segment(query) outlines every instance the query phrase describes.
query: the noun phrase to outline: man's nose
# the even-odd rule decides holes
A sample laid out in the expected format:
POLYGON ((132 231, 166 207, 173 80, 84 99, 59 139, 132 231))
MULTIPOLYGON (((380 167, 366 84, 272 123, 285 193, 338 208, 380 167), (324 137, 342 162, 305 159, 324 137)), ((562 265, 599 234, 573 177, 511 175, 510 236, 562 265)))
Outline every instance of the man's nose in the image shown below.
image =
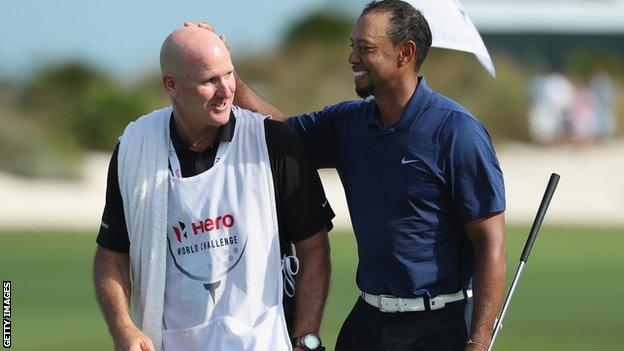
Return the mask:
POLYGON ((229 81, 224 79, 225 80, 221 80, 218 86, 217 93, 219 97, 225 98, 229 98, 233 96, 234 94, 234 90, 232 86, 229 81))
POLYGON ((348 62, 351 64, 355 64, 359 62, 360 62, 360 58, 355 49, 352 48, 348 56, 348 62))

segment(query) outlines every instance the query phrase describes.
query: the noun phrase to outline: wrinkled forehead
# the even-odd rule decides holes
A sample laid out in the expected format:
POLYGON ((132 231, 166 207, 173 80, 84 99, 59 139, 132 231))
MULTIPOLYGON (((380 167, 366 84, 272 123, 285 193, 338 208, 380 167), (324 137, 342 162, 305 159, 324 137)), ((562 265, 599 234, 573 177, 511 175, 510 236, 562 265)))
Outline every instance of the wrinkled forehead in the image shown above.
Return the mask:
POLYGON ((354 25, 351 38, 354 42, 362 40, 363 41, 377 42, 387 40, 389 40, 388 36, 389 22, 390 14, 386 12, 376 11, 361 15, 354 25))

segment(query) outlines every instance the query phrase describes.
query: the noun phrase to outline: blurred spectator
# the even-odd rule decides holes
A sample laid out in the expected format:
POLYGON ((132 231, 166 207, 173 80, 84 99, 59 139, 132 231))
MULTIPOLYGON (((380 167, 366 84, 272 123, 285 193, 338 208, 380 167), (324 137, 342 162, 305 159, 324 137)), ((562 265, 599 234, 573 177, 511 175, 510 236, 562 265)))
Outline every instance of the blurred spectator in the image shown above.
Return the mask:
POLYGON ((609 75, 603 71, 597 71, 590 80, 589 89, 595 101, 595 112, 596 116, 595 121, 595 136, 597 140, 603 140, 613 136, 615 131, 615 118, 613 110, 614 100, 614 85, 609 75))
POLYGON ((571 82, 563 75, 557 72, 549 72, 549 73, 537 75, 534 79, 532 89, 533 104, 529 113, 529 129, 532 139, 538 143, 547 145, 555 143, 563 139, 570 123, 570 112, 574 99, 574 88, 571 82))
POLYGON ((586 144, 595 140, 596 136, 596 119, 596 101, 590 89, 585 86, 581 86, 576 91, 570 115, 570 135, 568 136, 571 141, 578 145, 586 144))

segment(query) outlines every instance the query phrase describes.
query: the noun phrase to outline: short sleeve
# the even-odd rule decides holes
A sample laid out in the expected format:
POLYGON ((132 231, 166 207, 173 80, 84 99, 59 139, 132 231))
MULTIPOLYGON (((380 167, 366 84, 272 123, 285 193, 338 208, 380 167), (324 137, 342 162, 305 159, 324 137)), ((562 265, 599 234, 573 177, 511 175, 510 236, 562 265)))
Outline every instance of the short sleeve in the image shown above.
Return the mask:
POLYGON ((118 155, 119 143, 114 151, 110 161, 107 179, 106 202, 102 217, 101 226, 96 241, 98 245, 110 250, 122 253, 128 253, 130 244, 124 214, 123 203, 120 191, 117 173, 118 165, 118 155))
POLYGON ((503 174, 490 137, 483 125, 471 116, 458 113, 451 118, 452 124, 449 142, 448 171, 453 206, 462 224, 468 223, 495 213, 505 211, 505 194, 503 174))
POLYGON ((299 138, 289 126, 283 123, 266 119, 265 124, 267 135, 267 142, 276 191, 276 200, 278 219, 280 227, 280 236, 286 238, 288 242, 293 243, 309 238, 324 228, 331 229, 332 225, 331 220, 334 214, 327 200, 318 174, 312 165, 307 151, 299 138))
POLYGON ((296 132, 307 149, 312 160, 316 168, 337 168, 337 155, 339 154, 338 131, 338 126, 340 115, 343 109, 339 103, 338 105, 327 106, 323 110, 297 116, 290 117, 287 121, 288 125, 296 132))

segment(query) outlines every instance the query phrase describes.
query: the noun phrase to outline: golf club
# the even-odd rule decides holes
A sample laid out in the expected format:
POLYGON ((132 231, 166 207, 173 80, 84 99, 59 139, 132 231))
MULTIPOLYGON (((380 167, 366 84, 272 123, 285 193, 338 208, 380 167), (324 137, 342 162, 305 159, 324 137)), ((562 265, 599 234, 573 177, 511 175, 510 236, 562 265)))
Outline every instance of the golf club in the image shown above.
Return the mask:
POLYGON ((494 328, 492 339, 488 351, 492 350, 496 337, 502 326, 502 321, 506 313, 521 274, 530 254, 531 251, 551 200, 560 178, 559 174, 552 173, 545 191, 528 237, 521 255, 519 264, 515 273, 511 286, 505 299, 503 307, 499 317, 497 319, 494 328))

